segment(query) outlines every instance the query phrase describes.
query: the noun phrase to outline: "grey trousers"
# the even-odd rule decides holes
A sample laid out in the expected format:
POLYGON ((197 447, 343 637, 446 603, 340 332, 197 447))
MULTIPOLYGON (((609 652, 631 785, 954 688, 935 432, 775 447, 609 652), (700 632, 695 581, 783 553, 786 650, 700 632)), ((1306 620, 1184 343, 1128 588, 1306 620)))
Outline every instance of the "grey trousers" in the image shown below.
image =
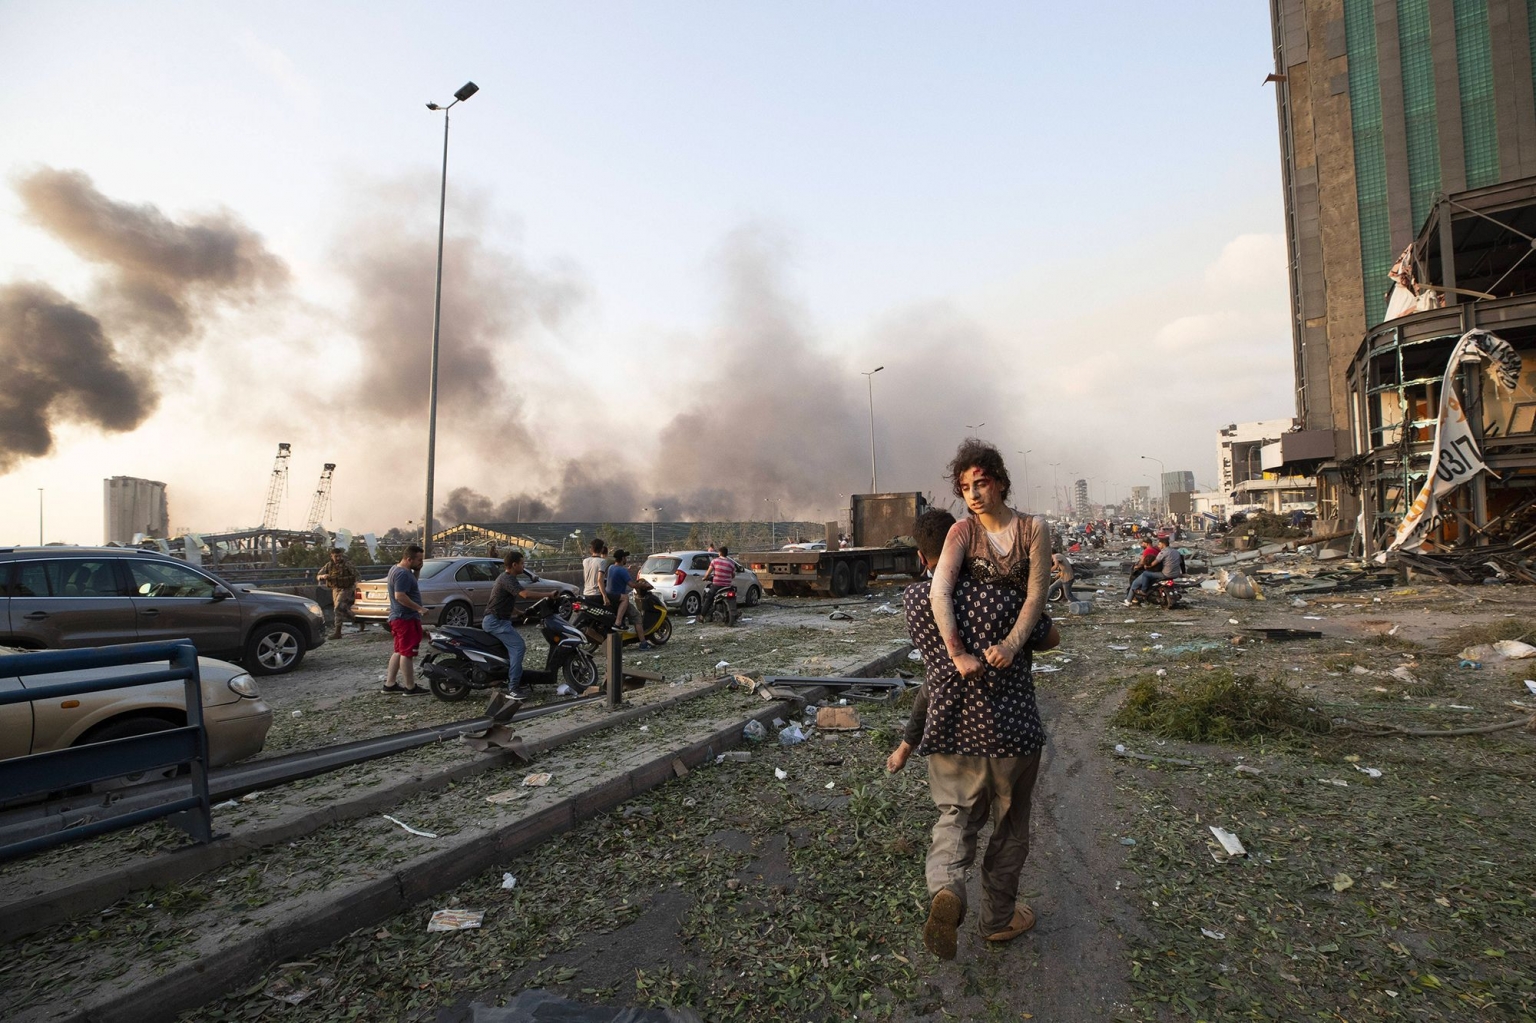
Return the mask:
POLYGON ((1030 803, 1040 761, 1039 751, 1026 757, 1000 758, 931 753, 927 758, 930 793, 939 810, 926 863, 926 883, 931 896, 946 888, 958 895, 964 908, 966 900, 966 874, 976 858, 978 833, 991 816, 995 826, 982 860, 981 879, 985 902, 981 923, 983 934, 1002 930, 1013 918, 1021 872, 1029 852, 1030 803))

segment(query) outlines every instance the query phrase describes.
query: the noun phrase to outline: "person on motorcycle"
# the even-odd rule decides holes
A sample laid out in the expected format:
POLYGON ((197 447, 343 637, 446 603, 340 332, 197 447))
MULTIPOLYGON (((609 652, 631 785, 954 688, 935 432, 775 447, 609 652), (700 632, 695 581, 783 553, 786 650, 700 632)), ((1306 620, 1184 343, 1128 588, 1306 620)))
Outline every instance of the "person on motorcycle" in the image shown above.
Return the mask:
POLYGON ((524 554, 515 548, 504 555, 504 570, 495 580, 480 627, 501 641, 508 651, 508 693, 513 699, 526 700, 531 694, 531 687, 522 683, 523 664, 526 647, 525 641, 514 625, 517 615, 517 603, 520 598, 533 599, 536 595, 524 589, 518 576, 524 566, 524 554))
POLYGON ((610 607, 615 609, 614 629, 622 631, 624 622, 628 619, 638 639, 637 651, 651 649, 651 645, 645 638, 643 616, 637 591, 631 600, 631 591, 635 590, 635 579, 627 568, 628 550, 620 548, 612 552, 613 563, 608 570, 605 583, 605 593, 610 607))
POLYGON ((1155 583, 1178 578, 1183 574, 1183 555, 1178 549, 1171 546, 1171 540, 1166 535, 1158 538, 1159 550, 1149 569, 1140 573, 1132 583, 1123 604, 1128 607, 1140 602, 1155 583))
POLYGON ((736 571, 736 565, 729 557, 729 550, 727 546, 722 545, 717 554, 710 562, 708 581, 706 587, 702 607, 706 613, 712 605, 714 597, 721 589, 731 586, 734 582, 736 571))
POLYGON ((607 547, 605 541, 594 536, 590 544, 590 555, 583 560, 583 583, 582 596, 584 601, 600 603, 604 606, 609 606, 604 588, 607 571, 611 564, 607 557, 607 547))
POLYGON ((1052 553, 1052 572, 1053 580, 1047 592, 1047 601, 1062 600, 1072 601, 1072 584, 1075 578, 1073 566, 1069 558, 1060 553, 1052 553))

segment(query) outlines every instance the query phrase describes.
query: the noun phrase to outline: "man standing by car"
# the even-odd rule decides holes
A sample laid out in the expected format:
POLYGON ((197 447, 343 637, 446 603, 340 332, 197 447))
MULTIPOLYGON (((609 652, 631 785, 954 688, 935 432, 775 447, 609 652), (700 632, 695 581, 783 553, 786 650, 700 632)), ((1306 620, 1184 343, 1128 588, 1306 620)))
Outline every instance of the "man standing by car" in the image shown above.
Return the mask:
POLYGON ((705 591, 702 612, 707 614, 713 603, 714 596, 720 589, 731 586, 734 582, 736 571, 736 565, 729 557, 729 550, 727 546, 721 545, 717 555, 710 562, 709 581, 705 591))
POLYGON ((317 580, 329 586, 332 595, 333 617, 333 628, 329 638, 340 639, 343 618, 356 624, 356 618, 353 608, 358 573, 340 548, 332 548, 328 562, 317 576, 317 580))
POLYGON ((481 624, 483 630, 493 635, 506 646, 508 653, 508 692, 512 699, 525 700, 531 695, 531 688, 523 683, 523 665, 526 647, 525 641, 515 627, 518 598, 532 598, 537 595, 523 589, 518 577, 524 565, 524 557, 522 551, 514 549, 506 553, 503 560, 505 570, 496 578, 481 624))
POLYGON ((417 575, 424 562, 423 547, 412 544, 407 547, 402 560, 390 569, 386 581, 389 598, 389 627, 393 637, 393 652, 389 660, 386 682, 381 691, 387 694, 418 695, 426 692, 425 688, 416 686, 414 664, 423 635, 422 617, 424 612, 417 575), (396 681, 402 675, 405 683, 399 686, 396 681))

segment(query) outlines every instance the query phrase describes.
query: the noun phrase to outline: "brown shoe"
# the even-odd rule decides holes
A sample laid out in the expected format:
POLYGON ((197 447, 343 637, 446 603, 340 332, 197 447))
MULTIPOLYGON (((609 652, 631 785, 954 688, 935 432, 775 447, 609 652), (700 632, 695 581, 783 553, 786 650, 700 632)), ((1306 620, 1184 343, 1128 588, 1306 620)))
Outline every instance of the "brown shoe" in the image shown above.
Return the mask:
POLYGON ((923 939, 926 948, 940 958, 953 961, 957 952, 957 929, 963 913, 963 904, 958 895, 946 888, 936 894, 932 901, 929 916, 923 928, 923 939))
POLYGON ((1013 939, 1034 927, 1036 920, 1034 912, 1029 906, 1016 906, 1012 919, 1006 927, 993 933, 982 933, 985 940, 995 942, 1005 942, 1013 939))

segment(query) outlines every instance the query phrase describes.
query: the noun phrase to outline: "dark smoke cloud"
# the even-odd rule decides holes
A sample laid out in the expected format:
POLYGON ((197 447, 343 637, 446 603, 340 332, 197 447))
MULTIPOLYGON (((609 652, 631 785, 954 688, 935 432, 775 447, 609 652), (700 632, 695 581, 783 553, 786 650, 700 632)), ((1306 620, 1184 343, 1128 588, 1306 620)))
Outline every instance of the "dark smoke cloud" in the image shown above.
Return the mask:
POLYGON ((253 232, 225 213, 174 221, 152 206, 121 203, 104 196, 82 172, 44 168, 18 179, 15 187, 29 219, 101 270, 89 311, 41 284, 17 283, 0 286, 0 363, 7 367, 7 381, 0 398, 0 472, 10 471, 19 461, 51 452, 55 427, 66 422, 92 425, 111 433, 133 430, 153 411, 159 400, 150 363, 198 337, 204 320, 220 305, 253 301, 287 281, 286 267, 253 232))
MULTIPOLYGON (((569 270, 541 273, 514 254, 495 247, 481 235, 490 216, 481 198, 474 196, 450 205, 445 246, 438 389, 440 421, 462 424, 458 435, 486 442, 507 453, 531 453, 536 443, 524 421, 524 388, 504 370, 510 355, 536 359, 539 355, 522 344, 536 325, 557 333, 585 297, 584 287, 569 270)), ((389 419, 425 411, 428 399, 437 231, 436 185, 420 179, 360 189, 337 251, 337 263, 355 292, 351 321, 364 350, 364 370, 356 385, 362 412, 389 419)))
POLYGON ((111 327, 137 331, 146 347, 160 349, 193 336, 212 304, 247 302, 288 280, 286 264, 267 250, 261 237, 227 213, 203 214, 177 223, 152 205, 123 203, 106 197, 81 171, 43 169, 19 179, 16 188, 29 218, 81 257, 108 270, 96 296, 111 327))
POLYGON ((45 285, 30 283, 0 285, 0 359, 7 367, 5 385, 0 390, 0 473, 10 472, 22 459, 46 456, 54 446, 53 428, 64 422, 93 425, 114 433, 134 428, 154 409, 154 393, 146 375, 123 362, 104 334, 99 321, 45 285))
MULTIPOLYGON (((811 518, 837 515, 851 493, 869 489, 867 400, 862 378, 839 359, 819 351, 803 311, 788 297, 779 272, 785 261, 776 239, 757 229, 742 229, 728 238, 720 259, 724 296, 720 325, 700 344, 698 364, 712 369, 689 393, 699 396, 661 428, 655 464, 638 472, 609 458, 590 456, 544 467, 539 477, 552 481, 547 489, 523 496, 521 517, 516 497, 496 502, 466 487, 455 491, 443 513, 447 521, 632 521, 647 517, 641 509, 661 507, 661 520, 767 519, 774 513, 766 499, 776 499, 782 517, 811 518)), ((944 501, 943 467, 965 432, 961 424, 988 419, 1002 438, 1029 418, 1006 395, 1006 381, 1022 377, 994 358, 995 345, 974 323, 944 307, 923 307, 893 317, 875 328, 869 347, 897 355, 877 381, 881 414, 878 429, 882 490, 923 490, 944 501)), ((1012 463, 1010 444, 998 441, 1012 463)))

